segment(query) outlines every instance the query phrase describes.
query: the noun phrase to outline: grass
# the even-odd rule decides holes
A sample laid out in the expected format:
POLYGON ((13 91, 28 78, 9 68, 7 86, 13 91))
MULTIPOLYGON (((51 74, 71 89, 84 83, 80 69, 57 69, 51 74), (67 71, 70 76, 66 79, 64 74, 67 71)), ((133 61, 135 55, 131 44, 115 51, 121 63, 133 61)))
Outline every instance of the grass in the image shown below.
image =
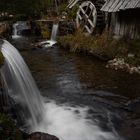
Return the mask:
POLYGON ((139 41, 129 40, 124 38, 117 40, 112 37, 108 32, 105 32, 100 35, 94 35, 96 36, 90 35, 86 35, 79 31, 76 32, 76 33, 72 35, 68 35, 60 37, 59 40, 60 44, 64 47, 69 48, 71 52, 83 52, 93 54, 93 55, 103 59, 106 60, 110 60, 116 58, 123 58, 130 63, 137 65, 139 64, 140 66, 140 43, 139 41), (134 57, 132 58, 128 58, 128 54, 130 53, 134 54, 134 57))

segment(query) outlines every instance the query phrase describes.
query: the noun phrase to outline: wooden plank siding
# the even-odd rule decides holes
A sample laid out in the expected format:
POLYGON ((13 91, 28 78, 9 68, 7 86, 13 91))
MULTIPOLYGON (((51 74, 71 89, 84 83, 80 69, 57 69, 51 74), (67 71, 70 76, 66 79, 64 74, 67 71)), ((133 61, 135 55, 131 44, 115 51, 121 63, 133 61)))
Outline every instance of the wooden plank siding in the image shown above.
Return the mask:
POLYGON ((100 9, 103 11, 107 14, 109 18, 107 22, 107 27, 109 30, 113 35, 127 37, 133 39, 139 39, 140 41, 140 15, 139 17, 140 11, 140 0, 106 0, 106 1, 102 8, 100 9))
POLYGON ((140 8, 140 0, 107 0, 103 7, 101 9, 102 11, 109 12, 117 12, 121 10, 125 10, 129 9, 140 8))
POLYGON ((139 12, 140 14, 140 9, 135 9, 131 10, 128 10, 114 13, 110 13, 111 15, 111 21, 109 29, 112 33, 113 35, 125 37, 133 39, 140 39, 140 19, 139 12))

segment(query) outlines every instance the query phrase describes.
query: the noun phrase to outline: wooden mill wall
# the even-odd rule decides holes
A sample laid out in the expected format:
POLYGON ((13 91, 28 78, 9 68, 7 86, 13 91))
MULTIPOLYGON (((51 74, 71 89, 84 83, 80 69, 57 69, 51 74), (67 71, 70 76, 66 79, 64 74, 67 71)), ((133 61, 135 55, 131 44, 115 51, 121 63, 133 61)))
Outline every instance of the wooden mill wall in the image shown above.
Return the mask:
POLYGON ((108 18, 108 23, 109 29, 113 34, 113 35, 121 37, 125 37, 133 39, 139 39, 140 41, 140 9, 130 9, 132 10, 119 11, 121 12, 107 13, 111 16, 107 16, 111 18, 109 20, 108 18))

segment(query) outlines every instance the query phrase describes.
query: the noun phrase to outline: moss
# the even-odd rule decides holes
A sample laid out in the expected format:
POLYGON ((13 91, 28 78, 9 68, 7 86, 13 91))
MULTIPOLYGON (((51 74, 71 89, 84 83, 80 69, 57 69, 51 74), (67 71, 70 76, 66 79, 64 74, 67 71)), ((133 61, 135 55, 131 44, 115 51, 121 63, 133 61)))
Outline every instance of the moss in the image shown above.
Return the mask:
POLYGON ((0 65, 1 67, 4 62, 4 58, 2 53, 0 51, 0 65))
POLYGON ((44 23, 42 22, 38 22, 36 23, 40 26, 41 30, 41 33, 43 38, 49 38, 50 35, 48 27, 45 21, 44 23))
POLYGON ((50 34, 48 30, 46 29, 47 30, 42 30, 42 32, 41 33, 43 38, 49 38, 50 34))
POLYGON ((16 127, 14 123, 8 116, 4 114, 0 114, 0 138, 3 140, 23 140, 22 136, 22 132, 16 127))
POLYGON ((60 4, 59 9, 60 14, 67 13, 67 18, 70 19, 75 19, 77 11, 78 11, 79 5, 77 4, 71 9, 67 8, 67 3, 62 3, 64 4, 60 4))

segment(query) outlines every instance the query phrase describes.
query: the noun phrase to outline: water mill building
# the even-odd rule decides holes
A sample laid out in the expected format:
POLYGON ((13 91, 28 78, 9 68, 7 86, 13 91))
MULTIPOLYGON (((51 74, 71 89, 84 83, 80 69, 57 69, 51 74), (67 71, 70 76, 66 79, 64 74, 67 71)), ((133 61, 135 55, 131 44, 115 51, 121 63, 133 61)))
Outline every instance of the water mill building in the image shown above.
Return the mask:
POLYGON ((107 18, 106 22, 107 28, 111 33, 117 37, 124 37, 134 39, 140 39, 140 4, 140 0, 107 0, 106 2, 101 9, 103 11, 106 13, 107 18))
POLYGON ((140 15, 139 17, 140 11, 140 0, 70 0, 68 6, 70 8, 71 8, 77 4, 79 5, 79 8, 77 12, 76 20, 76 24, 79 29, 79 27, 86 32, 90 33, 90 34, 95 32, 96 29, 105 29, 105 25, 106 27, 106 29, 113 35, 117 37, 127 37, 133 39, 140 39, 140 15))

